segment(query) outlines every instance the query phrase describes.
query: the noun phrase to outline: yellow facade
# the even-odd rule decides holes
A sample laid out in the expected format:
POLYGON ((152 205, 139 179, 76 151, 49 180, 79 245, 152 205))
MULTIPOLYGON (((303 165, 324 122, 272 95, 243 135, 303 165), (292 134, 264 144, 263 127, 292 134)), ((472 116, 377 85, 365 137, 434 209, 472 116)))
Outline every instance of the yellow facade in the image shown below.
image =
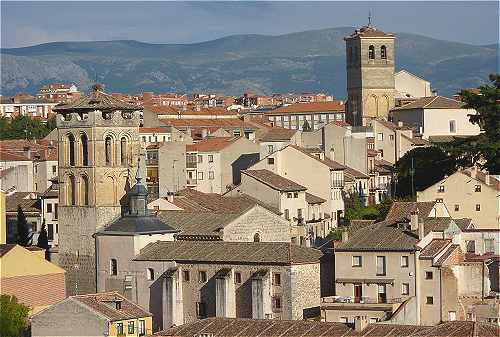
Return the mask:
POLYGON ((50 274, 65 273, 65 270, 45 260, 43 253, 37 252, 32 252, 18 245, 16 245, 6 254, 0 258, 0 277, 3 278, 21 276, 45 275, 50 274))
POLYGON ((109 330, 109 337, 130 336, 138 336, 151 335, 153 331, 152 330, 152 317, 144 317, 140 318, 118 321, 114 321, 110 323, 109 330), (141 321, 144 321, 145 328, 144 333, 140 333, 139 329, 140 327, 141 321), (129 334, 129 324, 133 321, 133 333, 131 329, 129 334), (121 334, 118 333, 119 325, 122 324, 122 329, 123 333, 121 334))

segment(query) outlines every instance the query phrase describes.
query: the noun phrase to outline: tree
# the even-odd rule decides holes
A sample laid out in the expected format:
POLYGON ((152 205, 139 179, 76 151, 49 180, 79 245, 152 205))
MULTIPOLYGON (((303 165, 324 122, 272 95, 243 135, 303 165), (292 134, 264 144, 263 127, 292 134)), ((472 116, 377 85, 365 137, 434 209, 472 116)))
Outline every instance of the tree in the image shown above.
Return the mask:
POLYGON ((476 165, 483 169, 488 170, 490 174, 500 174, 500 74, 493 74, 489 77, 491 84, 479 87, 479 94, 468 90, 461 90, 460 95, 465 103, 465 108, 475 109, 478 113, 469 115, 470 122, 479 126, 482 132, 476 136, 459 139, 449 144, 446 149, 456 158, 460 167, 468 167, 476 165))
POLYGON ((405 154, 395 165, 395 169, 397 177, 396 194, 399 197, 413 197, 416 191, 422 190, 432 185, 441 180, 446 176, 455 172, 457 163, 454 157, 442 149, 435 146, 429 147, 420 147, 413 149, 405 154))
POLYGON ((48 234, 46 229, 46 225, 44 224, 42 224, 41 230, 38 238, 37 245, 37 246, 46 250, 50 249, 49 248, 48 238, 48 234))
POLYGON ((28 326, 28 320, 29 308, 23 304, 18 302, 16 296, 4 295, 0 295, 0 336, 5 337, 18 337, 23 335, 28 326))
POLYGON ((358 220, 363 219, 368 220, 377 219, 379 215, 379 212, 375 206, 365 206, 359 194, 353 192, 345 201, 345 218, 350 221, 351 220, 358 220))
POLYGON ((28 116, 17 116, 11 119, 4 117, 0 118, 0 139, 38 139, 43 138, 51 132, 56 126, 55 117, 49 119, 46 123, 33 119, 28 116))
POLYGON ((28 246, 30 242, 30 232, 26 218, 26 217, 21 206, 19 204, 17 211, 17 243, 22 246, 28 246))

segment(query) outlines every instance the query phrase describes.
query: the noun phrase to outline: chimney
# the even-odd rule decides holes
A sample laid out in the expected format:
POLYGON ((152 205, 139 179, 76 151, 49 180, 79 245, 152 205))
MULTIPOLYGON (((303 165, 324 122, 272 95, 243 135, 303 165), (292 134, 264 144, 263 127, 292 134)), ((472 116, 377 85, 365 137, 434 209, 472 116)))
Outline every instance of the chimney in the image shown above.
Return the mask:
POLYGON ((335 152, 333 146, 331 149, 330 147, 330 152, 329 154, 330 160, 334 161, 335 159, 335 152))
POLYGON ((418 207, 417 209, 411 212, 410 219, 410 227, 412 231, 417 231, 419 228, 419 212, 418 207))
POLYGON ((490 174, 487 172, 485 175, 485 179, 484 181, 486 185, 490 185, 491 180, 490 179, 490 174))
POLYGON ((369 323, 368 320, 367 316, 356 316, 354 320, 354 330, 357 332, 361 332, 365 330, 369 323))
POLYGON ((420 219, 418 222, 418 234, 419 240, 421 240, 423 239, 425 235, 424 230, 424 226, 423 219, 420 219))
POLYGON ((398 121, 397 123, 398 127, 403 127, 403 122, 402 121, 398 121))
POLYGON ((349 238, 348 231, 346 230, 345 229, 342 233, 342 242, 347 242, 349 238))
POLYGON ((167 200, 172 203, 174 199, 174 193, 172 192, 168 192, 167 195, 167 200))

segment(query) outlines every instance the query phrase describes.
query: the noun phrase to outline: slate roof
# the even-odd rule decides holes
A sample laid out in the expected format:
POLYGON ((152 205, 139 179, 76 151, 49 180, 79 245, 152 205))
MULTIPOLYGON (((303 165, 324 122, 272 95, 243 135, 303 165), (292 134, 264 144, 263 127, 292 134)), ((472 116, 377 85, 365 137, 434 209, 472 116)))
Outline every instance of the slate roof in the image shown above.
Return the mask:
POLYGON ((332 101, 330 102, 325 102, 303 103, 298 103, 286 106, 280 107, 265 113, 265 115, 273 115, 294 114, 317 113, 326 112, 324 113, 333 112, 345 112, 345 105, 338 101, 332 101))
POLYGON ((306 192, 306 202, 310 204, 317 204, 326 202, 326 200, 320 197, 314 195, 310 193, 306 192))
POLYGON ((319 259, 323 254, 318 250, 311 248, 303 247, 289 243, 267 242, 236 242, 214 241, 174 241, 170 242, 158 241, 148 245, 140 251, 138 256, 133 260, 142 261, 165 261, 188 262, 220 263, 251 264, 289 265, 294 264, 319 263, 319 259))
POLYGON ((282 192, 305 191, 307 188, 293 181, 276 174, 270 171, 265 169, 259 170, 247 170, 241 171, 241 173, 251 177, 258 181, 263 183, 274 189, 282 192))
POLYGON ((107 293, 102 293, 82 295, 70 296, 70 299, 83 304, 101 315, 105 316, 108 320, 113 321, 147 317, 153 316, 152 314, 146 311, 134 303, 128 300, 117 292, 105 292, 107 293), (110 304, 117 301, 121 303, 121 309, 113 308, 110 304))
POLYGON ((73 111, 92 111, 96 110, 105 111, 112 111, 116 110, 127 111, 133 111, 142 110, 138 106, 127 103, 111 95, 104 92, 102 87, 98 85, 94 85, 93 90, 89 96, 83 96, 69 103, 56 105, 52 110, 59 113, 65 113, 73 111))
POLYGON ((402 106, 391 109, 394 111, 414 109, 459 109, 464 107, 465 103, 454 99, 441 96, 433 96, 429 97, 423 97, 402 106))
POLYGON ((445 239, 433 239, 430 243, 425 246, 420 252, 420 258, 423 259, 432 259, 437 255, 451 243, 451 240, 445 239))
POLYGON ((167 336, 188 337, 206 335, 233 337, 282 337, 286 336, 303 337, 351 337, 355 336, 374 337, 413 337, 417 336, 438 337, 497 337, 500 332, 500 327, 490 324, 467 321, 457 321, 447 322, 434 326, 401 325, 385 324, 370 324, 361 332, 354 330, 350 324, 334 322, 324 322, 300 320, 293 321, 281 320, 265 320, 234 318, 208 318, 164 330, 156 333, 157 336, 167 336))

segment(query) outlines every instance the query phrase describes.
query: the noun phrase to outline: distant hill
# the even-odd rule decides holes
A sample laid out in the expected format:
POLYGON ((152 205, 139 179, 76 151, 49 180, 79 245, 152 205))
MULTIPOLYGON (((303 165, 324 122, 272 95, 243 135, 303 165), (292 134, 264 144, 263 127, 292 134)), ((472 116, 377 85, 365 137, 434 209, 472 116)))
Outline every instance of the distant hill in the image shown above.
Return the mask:
MULTIPOLYGON (((85 90, 96 80, 106 85, 106 91, 132 93, 144 91, 169 92, 216 92, 236 95, 248 90, 260 93, 318 91, 327 92, 341 98, 346 97, 345 50, 344 37, 353 31, 352 26, 301 32, 277 36, 253 35, 235 35, 201 43, 185 44, 154 44, 132 41, 58 42, 20 48, 1 49, 1 94, 10 95, 20 91, 34 93, 43 84, 54 82, 73 82, 85 90)), ((397 33, 397 70, 404 68, 430 81, 440 94, 450 95, 464 87, 475 87, 487 81, 489 73, 498 72, 498 45, 478 46, 433 39, 428 37, 405 33, 397 33)))

